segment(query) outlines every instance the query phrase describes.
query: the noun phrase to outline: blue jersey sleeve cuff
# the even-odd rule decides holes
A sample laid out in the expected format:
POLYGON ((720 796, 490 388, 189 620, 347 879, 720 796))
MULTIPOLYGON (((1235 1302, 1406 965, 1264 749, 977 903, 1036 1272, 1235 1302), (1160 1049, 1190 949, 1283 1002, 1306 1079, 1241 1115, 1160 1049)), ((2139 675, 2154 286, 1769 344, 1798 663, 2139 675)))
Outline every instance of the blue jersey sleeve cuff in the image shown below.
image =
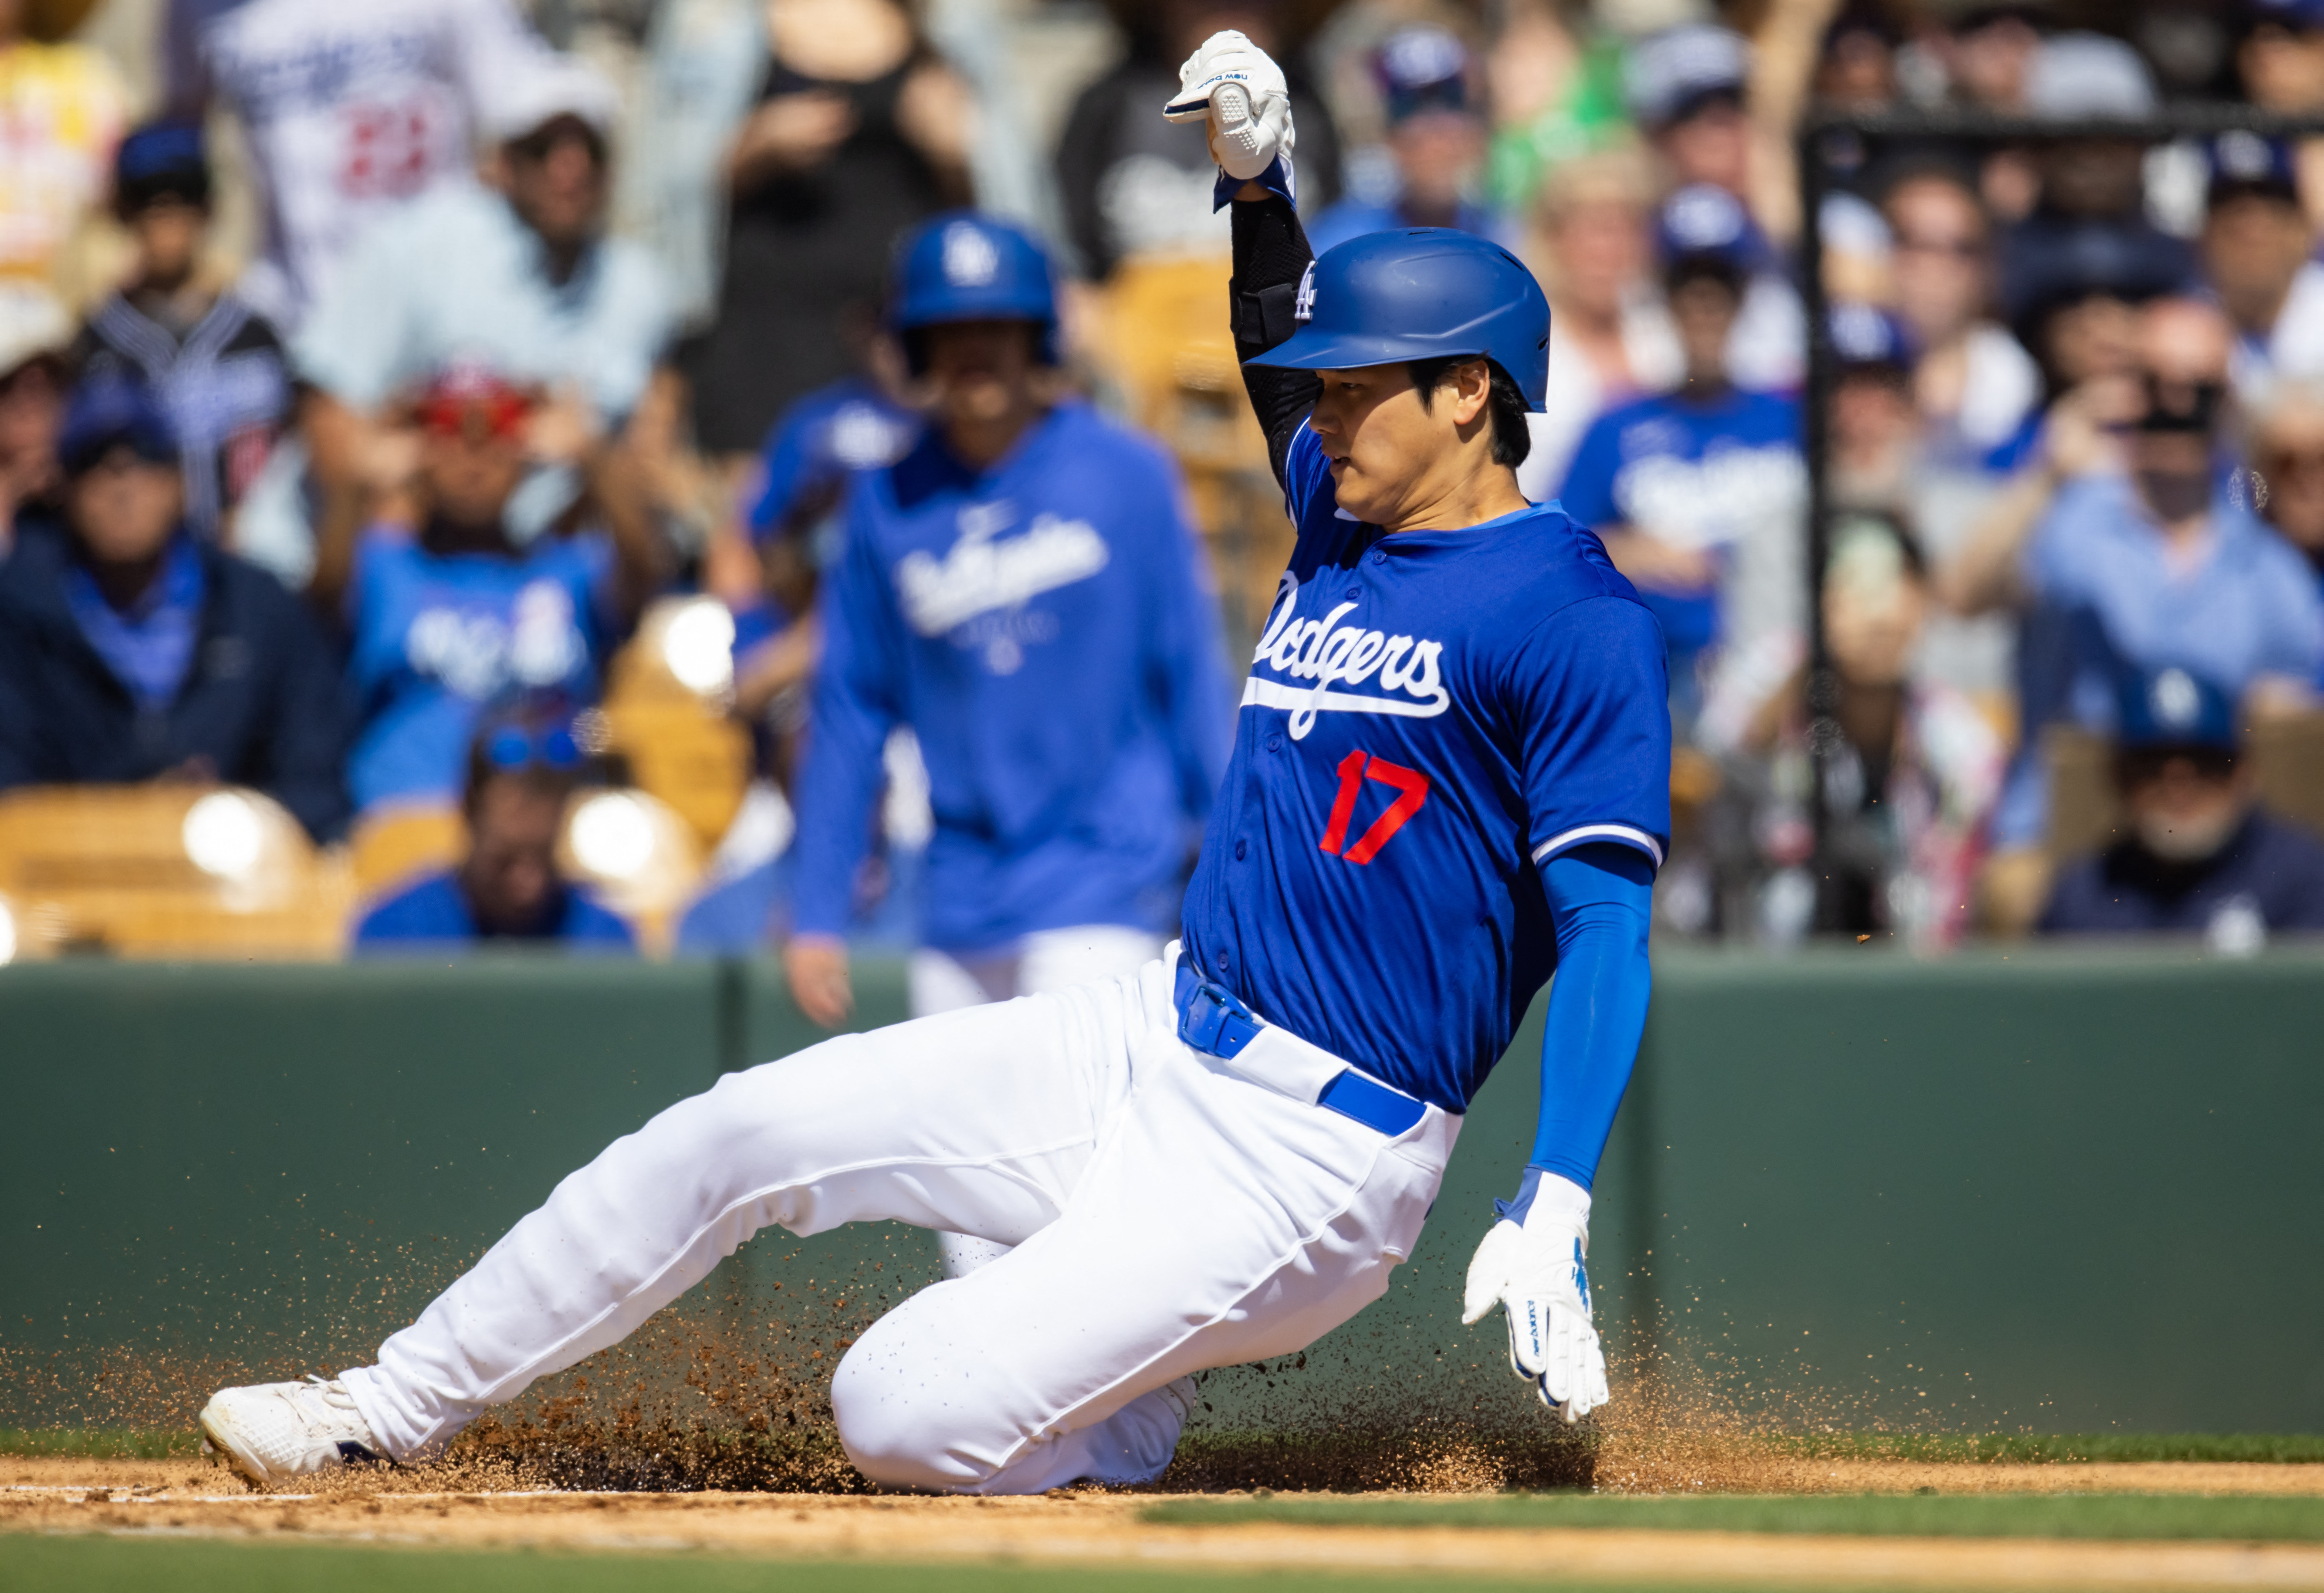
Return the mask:
POLYGON ((1576 847, 1595 842, 1612 842, 1630 847, 1646 854, 1657 870, 1665 860, 1665 845, 1660 838, 1635 826, 1615 822, 1579 825, 1554 836, 1536 847, 1530 856, 1537 866, 1576 847))
MULTIPOLYGON (((1279 154, 1255 181, 1273 194, 1296 206, 1296 181, 1291 163, 1279 154)), ((1218 173, 1214 187, 1214 212, 1229 204, 1246 180, 1232 178, 1222 169, 1218 173)))

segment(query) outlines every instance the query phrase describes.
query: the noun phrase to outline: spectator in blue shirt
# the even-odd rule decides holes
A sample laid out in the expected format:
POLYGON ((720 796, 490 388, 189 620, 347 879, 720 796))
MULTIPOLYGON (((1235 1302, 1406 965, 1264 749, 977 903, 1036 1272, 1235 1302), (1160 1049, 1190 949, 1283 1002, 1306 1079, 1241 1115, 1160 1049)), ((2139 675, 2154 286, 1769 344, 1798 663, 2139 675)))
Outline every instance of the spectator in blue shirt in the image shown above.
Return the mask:
MULTIPOLYGON (((1665 283, 1684 358, 1685 379, 1676 389, 1616 408, 1598 419, 1584 436, 1557 497, 1568 514, 1595 530, 1660 624, 1669 650, 1674 705, 1682 721, 1691 721, 1699 704, 1702 670, 1717 648, 1774 643, 1801 629, 1803 605, 1801 544, 1806 494, 1798 406, 1793 400, 1739 389, 1728 378, 1727 348, 1745 287, 1747 264, 1729 250, 1699 249, 1679 254, 1665 269, 1665 283)), ((1766 684, 1772 691, 1792 666, 1785 659, 1766 684)))
POLYGON ((346 742, 337 668, 322 634, 303 606, 272 577, 194 536, 183 522, 179 449, 167 416, 146 389, 115 375, 84 384, 69 408, 59 449, 67 482, 63 525, 24 526, 16 555, 0 569, 0 784, 121 783, 166 778, 245 784, 275 798, 318 840, 334 837, 348 814, 339 766, 346 742))
POLYGON ((1423 25, 1397 29, 1371 57, 1387 123, 1386 150, 1393 163, 1393 191, 1367 197, 1352 193, 1322 212, 1308 229, 1312 246, 1318 255, 1339 244, 1365 234, 1410 227, 1446 227, 1512 243, 1507 219, 1470 198, 1478 184, 1488 149, 1489 130, 1473 97, 1470 53, 1455 36, 1439 26, 1423 25))
POLYGON ((2181 667, 2242 699, 2255 692, 2299 691, 2324 662, 2324 600, 2301 556, 2255 515, 2241 483, 2219 467, 2231 332, 2216 308, 2189 300, 2163 300, 2146 307, 2140 319, 2139 368, 2106 412, 2061 404, 2040 475, 2002 500, 1960 559, 1960 591, 2017 604, 2024 613, 2019 654, 2021 711, 2027 745, 1996 820, 1997 844, 2014 847, 2039 841, 2047 825, 2047 786, 2035 748, 2041 727, 2061 720, 2110 729, 2122 671, 2181 667), (2098 421, 2118 415, 2127 435, 2102 431, 2098 421))
POLYGON ((369 910, 355 931, 355 950, 362 955, 426 953, 456 945, 536 943, 611 954, 634 952, 635 941, 627 924, 561 876, 555 851, 570 799, 591 772, 570 715, 552 694, 519 695, 484 718, 468 751, 462 809, 469 844, 458 867, 421 877, 369 910))
POLYGON ((2272 932, 2324 931, 2324 842, 2263 811, 2236 735, 2235 699, 2221 686, 2181 668, 2130 671, 2119 686, 2115 774, 2130 833, 2102 851, 2070 866, 2059 879, 2039 927, 2052 934, 2203 933, 2223 950, 2249 951, 2272 932))
POLYGON ((203 258, 210 218, 210 173, 201 133, 196 126, 164 122, 139 128, 124 140, 115 160, 114 210, 136 242, 137 257, 130 282, 92 311, 71 353, 81 379, 114 372, 146 382, 170 412, 184 457, 187 523, 200 539, 219 540, 239 502, 262 472, 289 417, 291 395, 286 355, 272 326, 231 288, 221 289, 203 258))
POLYGON ((592 492, 586 514, 521 546, 512 533, 509 508, 534 451, 528 442, 541 417, 537 394, 475 366, 448 369, 429 387, 414 410, 421 439, 421 517, 416 531, 384 520, 324 549, 315 585, 327 597, 341 595, 351 641, 350 673, 362 725, 349 766, 349 785, 361 810, 389 801, 449 802, 460 790, 462 759, 480 707, 511 689, 556 689, 582 702, 598 694, 602 662, 664 575, 659 533, 647 520, 617 446, 599 440, 583 457, 592 492))

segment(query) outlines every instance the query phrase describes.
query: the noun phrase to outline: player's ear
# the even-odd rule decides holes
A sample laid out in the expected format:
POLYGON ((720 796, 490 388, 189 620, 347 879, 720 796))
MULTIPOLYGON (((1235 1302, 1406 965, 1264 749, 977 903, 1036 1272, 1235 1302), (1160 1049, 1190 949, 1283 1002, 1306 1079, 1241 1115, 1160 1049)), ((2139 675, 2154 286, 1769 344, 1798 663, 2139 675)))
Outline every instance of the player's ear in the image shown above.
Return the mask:
POLYGON ((1491 366, 1484 357, 1462 361, 1451 374, 1454 393, 1453 419, 1461 428, 1466 429, 1486 415, 1491 397, 1491 366))

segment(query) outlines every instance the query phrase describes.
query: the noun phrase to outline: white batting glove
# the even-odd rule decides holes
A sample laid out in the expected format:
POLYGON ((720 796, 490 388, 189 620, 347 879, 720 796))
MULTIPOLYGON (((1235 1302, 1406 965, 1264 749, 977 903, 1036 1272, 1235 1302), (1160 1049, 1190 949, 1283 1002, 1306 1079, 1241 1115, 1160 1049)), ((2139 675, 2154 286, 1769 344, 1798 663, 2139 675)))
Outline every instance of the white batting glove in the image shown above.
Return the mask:
POLYGON ((1473 1256, 1466 1280, 1462 1321, 1473 1325, 1499 1304, 1507 1313, 1513 1372, 1536 1385, 1543 1403, 1570 1425, 1609 1402, 1602 1348, 1592 1320, 1586 1270, 1588 1196, 1570 1181, 1543 1173, 1537 1196, 1524 1223, 1504 1218, 1490 1229, 1473 1256))
POLYGON ((1288 163, 1296 140, 1284 74, 1276 62, 1239 31, 1228 30, 1213 33, 1182 65, 1180 91, 1164 108, 1164 116, 1172 122, 1209 121, 1209 147, 1221 169, 1238 181, 1259 178, 1279 155, 1288 163))

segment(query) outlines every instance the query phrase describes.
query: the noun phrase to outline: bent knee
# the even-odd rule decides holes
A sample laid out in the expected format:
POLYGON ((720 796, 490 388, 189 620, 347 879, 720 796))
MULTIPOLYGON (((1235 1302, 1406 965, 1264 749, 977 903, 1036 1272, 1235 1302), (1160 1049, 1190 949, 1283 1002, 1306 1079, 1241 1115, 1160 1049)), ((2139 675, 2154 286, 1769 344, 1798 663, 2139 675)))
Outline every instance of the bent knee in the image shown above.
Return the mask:
POLYGON ((884 1486, 955 1490, 978 1487, 998 1470, 998 1459, 981 1457, 980 1429, 994 1425, 989 1413, 981 1422, 973 1379, 961 1366, 913 1352, 907 1336, 883 1322, 875 1324, 846 1352, 835 1374, 831 1394, 835 1423, 847 1458, 867 1478, 884 1486))

